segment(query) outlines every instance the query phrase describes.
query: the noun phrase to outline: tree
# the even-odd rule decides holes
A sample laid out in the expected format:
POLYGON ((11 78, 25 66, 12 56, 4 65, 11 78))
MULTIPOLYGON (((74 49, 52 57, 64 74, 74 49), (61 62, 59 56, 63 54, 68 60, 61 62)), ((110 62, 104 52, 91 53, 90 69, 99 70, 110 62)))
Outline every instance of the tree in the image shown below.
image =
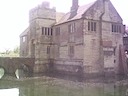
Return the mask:
POLYGON ((19 47, 17 45, 17 47, 13 49, 13 51, 15 54, 19 54, 19 47))
POLYGON ((5 54, 10 54, 11 50, 10 52, 10 49, 5 49, 5 54))

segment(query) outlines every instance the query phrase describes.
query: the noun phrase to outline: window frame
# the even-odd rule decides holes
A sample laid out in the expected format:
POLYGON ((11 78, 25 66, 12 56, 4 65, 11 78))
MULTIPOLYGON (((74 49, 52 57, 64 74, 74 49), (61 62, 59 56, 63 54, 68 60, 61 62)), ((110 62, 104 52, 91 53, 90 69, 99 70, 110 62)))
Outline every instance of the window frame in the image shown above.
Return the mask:
POLYGON ((75 52, 75 47, 71 45, 70 47, 69 45, 69 54, 70 56, 74 56, 75 52))
POLYGON ((50 54, 50 46, 47 46, 47 54, 50 54))
POLYGON ((76 24, 74 23, 72 23, 68 25, 68 32, 70 33, 74 33, 76 30, 76 24))
POLYGON ((116 24, 112 23, 111 26, 111 31, 114 33, 121 33, 121 25, 120 24, 116 24))
POLYGON ((26 36, 22 36, 22 42, 26 42, 26 36))
POLYGON ((51 31, 53 31, 51 27, 42 27, 42 35, 52 36, 53 34, 53 32, 51 31))
POLYGON ((97 22, 93 21, 88 21, 88 31, 95 32, 97 31, 97 22))

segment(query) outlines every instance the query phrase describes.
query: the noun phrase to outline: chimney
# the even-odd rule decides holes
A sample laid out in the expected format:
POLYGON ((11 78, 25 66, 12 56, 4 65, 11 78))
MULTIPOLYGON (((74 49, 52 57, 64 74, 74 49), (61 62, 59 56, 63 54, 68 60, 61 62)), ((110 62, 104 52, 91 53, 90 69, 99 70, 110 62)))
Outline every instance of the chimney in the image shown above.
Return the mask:
POLYGON ((72 4, 71 11, 77 10, 79 6, 78 5, 78 0, 72 0, 72 4))
POLYGON ((78 0, 72 0, 72 6, 70 12, 71 13, 69 19, 73 18, 77 13, 77 10, 79 6, 78 4, 78 0))

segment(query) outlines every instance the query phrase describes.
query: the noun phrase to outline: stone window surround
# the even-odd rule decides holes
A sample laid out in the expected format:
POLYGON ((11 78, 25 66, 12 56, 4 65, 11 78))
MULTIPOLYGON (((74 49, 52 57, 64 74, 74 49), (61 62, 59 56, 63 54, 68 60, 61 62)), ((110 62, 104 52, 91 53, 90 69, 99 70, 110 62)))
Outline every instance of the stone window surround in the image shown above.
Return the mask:
POLYGON ((25 42, 26 40, 26 36, 23 36, 22 38, 22 42, 25 42))
POLYGON ((76 23, 72 23, 68 25, 68 32, 70 33, 74 33, 76 31, 75 24, 76 23))
POLYGON ((94 31, 95 32, 97 28, 97 23, 94 21, 88 21, 88 31, 94 31))
POLYGON ((121 33, 121 25, 112 23, 112 26, 111 24, 112 30, 111 28, 112 32, 121 33))
POLYGON ((52 28, 48 27, 42 27, 42 35, 52 36, 53 35, 52 28))
POLYGON ((68 51, 69 49, 69 56, 73 57, 74 55, 75 49, 73 45, 70 45, 68 51))

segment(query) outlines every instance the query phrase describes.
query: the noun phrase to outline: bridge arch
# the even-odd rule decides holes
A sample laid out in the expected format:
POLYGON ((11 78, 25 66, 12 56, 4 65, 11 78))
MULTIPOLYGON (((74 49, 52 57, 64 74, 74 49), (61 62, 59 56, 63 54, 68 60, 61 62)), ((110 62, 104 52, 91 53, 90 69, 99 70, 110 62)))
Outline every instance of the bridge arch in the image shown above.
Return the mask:
POLYGON ((35 64, 35 58, 29 58, 15 57, 0 57, 0 68, 3 68, 5 73, 5 74, 13 76, 15 76, 15 73, 17 69, 21 69, 23 71, 27 73, 27 76, 32 76, 34 64, 35 64))
POLYGON ((19 67, 17 67, 15 71, 15 75, 18 79, 21 78, 28 77, 32 76, 33 70, 31 67, 26 64, 22 64, 24 63, 20 64, 19 63, 19 67))
POLYGON ((2 66, 0 66, 0 79, 5 75, 6 71, 4 67, 2 66))

